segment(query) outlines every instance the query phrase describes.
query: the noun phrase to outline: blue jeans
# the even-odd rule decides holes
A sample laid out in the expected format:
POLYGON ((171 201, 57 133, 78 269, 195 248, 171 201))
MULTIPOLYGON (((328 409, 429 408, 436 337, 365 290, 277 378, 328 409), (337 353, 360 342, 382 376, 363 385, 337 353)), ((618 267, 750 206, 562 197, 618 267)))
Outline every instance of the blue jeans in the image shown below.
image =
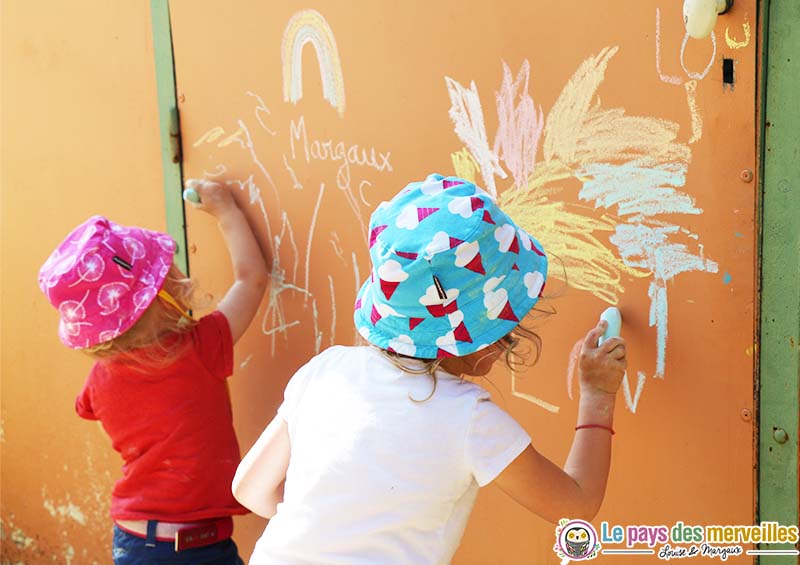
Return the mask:
POLYGON ((114 525, 113 544, 113 559, 114 565, 244 565, 243 560, 239 557, 237 547, 231 538, 208 546, 188 549, 180 552, 175 551, 173 542, 156 541, 153 536, 152 547, 146 545, 149 540, 127 533, 114 525))

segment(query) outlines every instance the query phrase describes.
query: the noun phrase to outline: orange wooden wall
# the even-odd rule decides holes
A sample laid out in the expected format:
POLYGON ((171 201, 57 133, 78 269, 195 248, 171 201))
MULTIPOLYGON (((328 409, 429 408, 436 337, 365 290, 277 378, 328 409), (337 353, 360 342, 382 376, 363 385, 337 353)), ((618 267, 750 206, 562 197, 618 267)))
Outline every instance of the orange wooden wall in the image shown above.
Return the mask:
MULTIPOLYGON (((743 0, 717 25, 712 63, 712 41, 689 41, 681 63, 682 25, 679 2, 569 4, 552 1, 491 5, 483 3, 366 3, 355 10, 337 2, 280 3, 171 0, 171 13, 186 176, 216 175, 239 182, 234 187, 263 244, 276 250, 273 289, 238 349, 232 390, 237 430, 245 450, 272 417, 291 373, 320 348, 354 341, 351 308, 356 289, 369 270, 363 234, 372 208, 408 183, 432 172, 472 174, 485 186, 482 172, 452 157, 468 145, 455 133, 446 77, 478 95, 490 150, 500 126, 494 96, 502 90, 504 61, 514 79, 529 61, 528 93, 541 111, 543 129, 533 169, 523 170, 500 161, 507 178, 493 177, 500 202, 524 200, 512 213, 565 262, 569 284, 551 278, 556 314, 537 326, 546 346, 540 364, 513 382, 503 370, 494 371, 487 386, 531 434, 538 449, 560 464, 567 456, 577 405, 568 395, 565 378, 569 349, 610 302, 619 302, 630 349, 629 402, 620 391, 612 472, 605 504, 596 520, 624 524, 745 524, 753 521, 753 385, 755 184, 741 181, 741 170, 755 170, 755 0, 743 0), (579 200, 581 186, 600 177, 598 165, 622 166, 639 156, 648 159, 641 168, 669 172, 688 214, 653 214, 637 223, 619 208, 595 209, 596 200, 579 200), (672 267, 689 269, 672 277, 664 265, 625 268, 611 234, 624 224, 676 228, 670 239, 686 256, 672 267), (659 366, 659 331, 649 324, 652 288, 665 290, 668 307, 663 371, 659 366), (324 147, 351 149, 375 151, 375 165, 344 165, 324 147), (735 60, 735 86, 722 85, 722 57, 735 60), (291 46, 302 37, 312 38, 297 59, 291 46), (611 124, 612 134, 589 130, 589 123, 611 124), (639 121, 611 121, 614 108, 639 121), (568 240, 588 225, 588 236, 568 240), (600 264, 609 275, 595 279, 600 264)), ((33 2, 4 5, 4 64, 2 479, 3 554, 39 563, 59 554, 75 563, 106 562, 110 544, 107 496, 120 463, 96 427, 75 418, 72 405, 89 361, 60 347, 55 334, 55 315, 34 286, 37 267, 67 230, 93 212, 155 228, 164 227, 149 15, 143 3, 86 2, 63 12, 33 2)), ((455 563, 555 563, 553 526, 526 512, 490 485, 481 495, 455 563)), ((204 287, 219 297, 230 282, 222 241, 209 218, 189 213, 190 269, 204 287)), ((265 523, 250 515, 237 520, 237 542, 247 556, 265 523)), ((606 562, 647 563, 649 558, 601 558, 606 562)))

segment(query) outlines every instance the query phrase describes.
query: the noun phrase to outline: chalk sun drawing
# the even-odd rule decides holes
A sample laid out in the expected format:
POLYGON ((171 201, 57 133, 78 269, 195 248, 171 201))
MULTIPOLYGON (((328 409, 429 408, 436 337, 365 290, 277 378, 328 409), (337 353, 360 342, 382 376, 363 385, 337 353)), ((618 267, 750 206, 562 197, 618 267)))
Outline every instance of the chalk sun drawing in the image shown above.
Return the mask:
MULTIPOLYGON (((691 157, 690 145, 700 137, 703 124, 694 100, 694 88, 707 72, 687 73, 693 80, 686 84, 687 96, 692 115, 692 138, 686 142, 678 141, 679 125, 656 117, 627 115, 623 108, 604 108, 597 95, 607 67, 619 48, 610 46, 584 60, 568 81, 545 118, 529 93, 530 65, 525 61, 515 79, 504 61, 500 88, 496 95, 498 126, 493 145, 490 149, 477 87, 473 81, 467 89, 450 77, 444 77, 451 102, 450 115, 456 134, 466 147, 451 155, 456 172, 473 179, 479 173, 491 191, 496 192, 495 176, 505 178, 507 169, 514 180, 498 194, 498 203, 528 231, 535 234, 549 252, 563 261, 565 272, 553 268, 550 276, 564 279, 564 273, 570 286, 586 291, 613 305, 623 291, 622 276, 650 278, 650 326, 656 328, 657 355, 653 377, 664 378, 668 329, 667 283, 682 273, 692 271, 717 272, 719 265, 705 257, 697 235, 671 222, 676 215, 701 215, 693 197, 682 191, 691 157), (577 183, 577 202, 555 197, 577 183), (669 214, 669 221, 658 218, 669 214)), ((626 380, 626 404, 635 413, 645 382, 645 372, 638 372, 633 394, 626 380)), ((553 411, 553 405, 513 390, 513 394, 553 411)), ((682 81, 662 76, 666 83, 678 84, 682 81)), ((657 36, 661 33, 657 14, 657 36)))
POLYGON ((323 96, 342 117, 345 111, 345 94, 343 74, 337 45, 332 30, 323 16, 315 10, 304 10, 297 13, 289 20, 283 35, 281 51, 283 74, 283 100, 296 104, 302 97, 302 52, 306 44, 310 43, 315 50, 319 64, 323 90, 323 96))

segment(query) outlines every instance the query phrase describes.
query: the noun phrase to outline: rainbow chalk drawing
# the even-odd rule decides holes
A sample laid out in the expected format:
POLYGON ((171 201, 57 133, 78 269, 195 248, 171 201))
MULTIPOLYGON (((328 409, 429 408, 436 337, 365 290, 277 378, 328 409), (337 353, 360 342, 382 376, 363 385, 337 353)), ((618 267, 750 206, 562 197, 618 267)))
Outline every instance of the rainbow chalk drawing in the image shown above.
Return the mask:
POLYGON ((310 42, 316 53, 319 64, 323 90, 323 96, 342 117, 345 111, 345 96, 344 81, 338 49, 332 30, 322 15, 314 10, 304 10, 295 14, 289 21, 284 32, 281 49, 283 73, 283 100, 295 104, 302 98, 302 53, 305 45, 310 42))
MULTIPOLYGON (((686 72, 690 79, 686 87, 692 121, 692 138, 687 142, 678 141, 679 125, 656 117, 627 115, 623 108, 604 108, 597 95, 607 67, 619 49, 610 46, 583 61, 568 81, 544 120, 542 111, 528 94, 530 67, 526 60, 514 80, 506 63, 497 95, 498 128, 493 146, 489 144, 477 87, 473 81, 467 89, 450 77, 444 77, 451 101, 450 115, 456 134, 466 147, 451 156, 456 171, 482 175, 486 188, 494 193, 498 188, 494 177, 505 178, 508 169, 514 182, 498 191, 498 203, 528 231, 535 234, 549 252, 562 260, 569 284, 614 305, 623 291, 622 277, 650 278, 650 326, 656 328, 657 355, 653 377, 664 378, 668 329, 668 283, 681 273, 692 271, 718 272, 718 264, 704 256, 699 236, 674 223, 676 217, 703 214, 692 196, 682 191, 691 158, 690 144, 702 136, 702 120, 693 97, 697 83, 707 74, 686 72), (576 198, 556 197, 578 185, 576 198)), ((646 379, 646 372, 638 371, 633 392, 626 378, 624 387, 628 409, 635 413, 646 379)), ((659 67, 659 75, 669 84, 682 84, 681 78, 664 76, 659 67)), ((553 269, 551 277, 564 279, 562 269, 553 269)), ((543 402, 515 393, 542 407, 543 402)), ((657 36, 660 31, 657 11, 657 36)))

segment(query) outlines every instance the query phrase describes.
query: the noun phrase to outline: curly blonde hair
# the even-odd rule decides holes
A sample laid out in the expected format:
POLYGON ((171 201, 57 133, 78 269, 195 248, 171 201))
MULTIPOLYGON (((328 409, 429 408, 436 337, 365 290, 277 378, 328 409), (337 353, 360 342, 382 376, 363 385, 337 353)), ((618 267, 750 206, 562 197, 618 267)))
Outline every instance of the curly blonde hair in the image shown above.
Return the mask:
MULTIPOLYGON (((530 367, 536 364, 541 356, 542 344, 542 339, 534 330, 520 323, 514 329, 492 345, 503 347, 503 354, 505 365, 509 370, 516 371, 523 367, 530 367), (523 349, 518 349, 521 344, 523 349)), ((423 399, 416 399, 408 395, 413 402, 421 403, 430 399, 436 391, 437 381, 436 373, 444 359, 423 359, 401 355, 393 351, 378 348, 384 357, 401 370, 413 375, 427 375, 431 377, 433 384, 430 394, 423 399)), ((525 319, 529 321, 557 313, 553 308, 547 309, 534 308, 525 319)))
MULTIPOLYGON (((188 340, 181 339, 182 335, 188 333, 197 324, 195 320, 186 316, 174 306, 157 296, 134 325, 118 337, 81 351, 100 361, 121 361, 143 370, 163 368, 173 363, 182 356, 189 344, 188 340)), ((188 311, 206 305, 197 299, 198 289, 195 282, 187 276, 173 263, 164 281, 162 289, 169 293, 183 310, 188 311)))

